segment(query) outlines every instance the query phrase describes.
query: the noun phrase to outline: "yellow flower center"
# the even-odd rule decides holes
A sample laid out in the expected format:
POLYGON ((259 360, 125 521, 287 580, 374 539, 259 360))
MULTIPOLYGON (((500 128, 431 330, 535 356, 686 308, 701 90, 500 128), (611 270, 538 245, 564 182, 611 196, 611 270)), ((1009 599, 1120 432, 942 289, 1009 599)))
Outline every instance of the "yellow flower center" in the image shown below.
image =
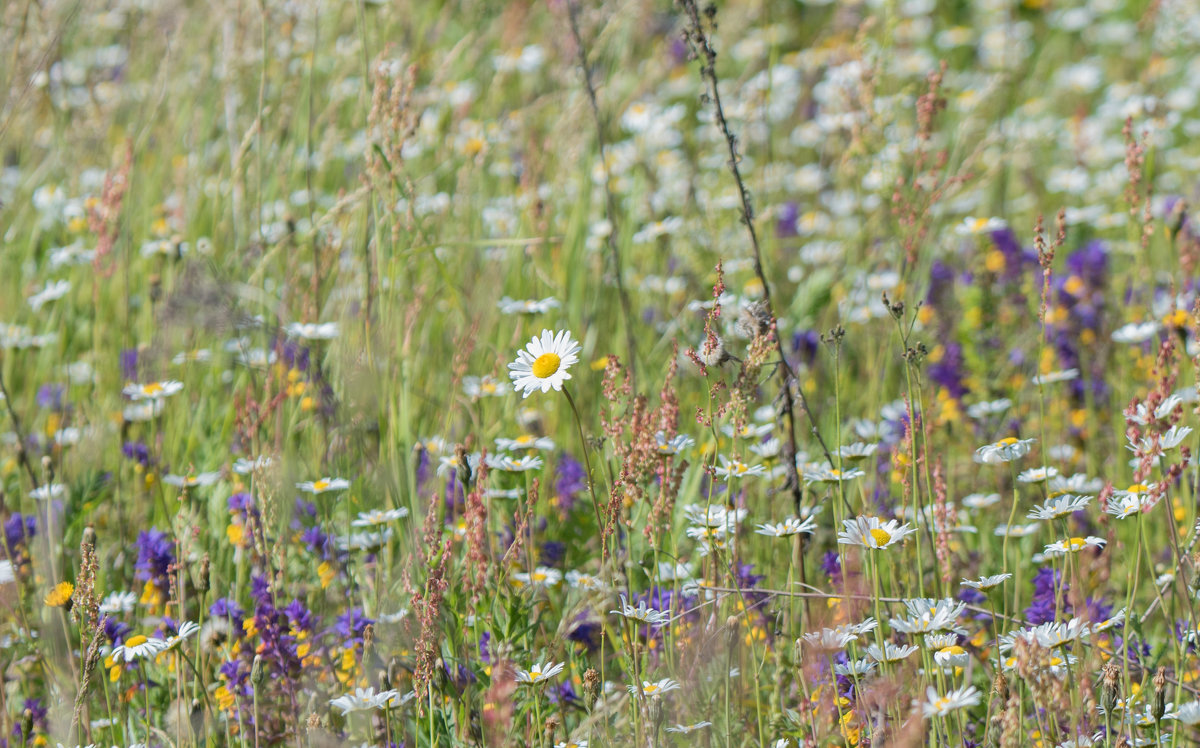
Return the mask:
POLYGON ((1012 445, 1017 443, 1018 439, 1014 437, 1007 437, 1002 439, 995 444, 998 446, 1007 446, 1012 445))
POLYGON ((136 635, 125 640, 125 647, 130 648, 144 644, 148 639, 145 635, 136 635))
POLYGON ((154 382, 144 386, 143 389, 144 394, 149 395, 154 395, 163 392, 164 388, 159 382, 154 382))
POLYGON ((561 361, 560 357, 556 354, 552 352, 546 352, 537 358, 530 367, 533 375, 540 379, 548 378, 558 371, 561 361))
POLYGON ((1076 537, 1072 537, 1066 543, 1068 550, 1075 551, 1081 550, 1083 548, 1087 546, 1087 542, 1084 538, 1076 537))
POLYGON ((547 575, 543 572, 534 572, 531 577, 533 581, 540 582, 547 580, 547 575))
POLYGON ((542 675, 541 671, 536 669, 529 672, 529 676, 530 674, 531 679, 539 679, 542 675))
POLYGON ((950 655, 958 655, 965 654, 966 650, 962 647, 958 645, 951 645, 943 648, 939 652, 950 655))
POLYGON ((1132 494, 1136 494, 1148 491, 1148 487, 1144 484, 1134 484, 1128 487, 1128 493, 1132 494))
POLYGON ((520 445, 530 444, 534 441, 534 437, 530 435, 521 435, 514 441, 520 445))
POLYGON ((329 482, 325 480, 318 480, 313 483, 313 488, 317 491, 322 491, 329 487, 329 482))
MULTIPOLYGON (((873 539, 876 546, 881 547, 886 546, 891 540, 891 535, 886 531, 880 528, 874 528, 869 531, 871 539, 873 539)), ((864 541, 868 541, 868 537, 864 536, 864 541)))
POLYGON ((652 693, 658 690, 657 684, 648 684, 644 686, 643 692, 648 694, 652 693))

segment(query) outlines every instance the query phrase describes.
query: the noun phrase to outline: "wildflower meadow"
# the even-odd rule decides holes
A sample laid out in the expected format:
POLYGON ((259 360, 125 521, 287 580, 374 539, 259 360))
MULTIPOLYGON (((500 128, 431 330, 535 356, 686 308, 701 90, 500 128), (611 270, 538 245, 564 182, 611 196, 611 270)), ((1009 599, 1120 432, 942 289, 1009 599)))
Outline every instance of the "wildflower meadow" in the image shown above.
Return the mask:
POLYGON ((1187 0, 67 0, 3 0, 0 20, 0 747, 791 748, 826 746, 1200 746, 1200 132, 1200 4, 1187 0))

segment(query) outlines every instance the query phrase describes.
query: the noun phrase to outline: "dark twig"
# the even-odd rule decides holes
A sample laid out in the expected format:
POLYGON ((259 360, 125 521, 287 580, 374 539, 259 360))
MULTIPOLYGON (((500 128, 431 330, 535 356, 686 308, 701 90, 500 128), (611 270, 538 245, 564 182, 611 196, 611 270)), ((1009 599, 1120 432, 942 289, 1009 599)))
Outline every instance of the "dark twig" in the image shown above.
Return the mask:
POLYGON ((3 400, 13 426, 13 430, 18 440, 17 452, 19 460, 25 469, 34 489, 38 489, 39 485, 36 473, 28 457, 26 435, 23 429, 19 418, 13 407, 10 395, 3 376, 2 367, 0 367, 0 396, 3 400))
MULTIPOLYGON (((784 381, 781 388, 782 412, 787 438, 784 447, 787 489, 791 492, 796 512, 800 512, 803 490, 795 463, 796 452, 795 397, 791 389, 794 382, 801 406, 808 419, 812 434, 818 442, 829 465, 834 465, 833 457, 819 430, 818 425, 794 371, 787 359, 777 327, 777 319, 772 306, 770 288, 763 266, 749 193, 740 171, 736 137, 727 122, 720 97, 715 67, 717 54, 704 30, 701 12, 694 0, 676 0, 687 15, 686 42, 701 63, 701 74, 707 85, 706 101, 712 105, 716 124, 728 145, 730 170, 737 185, 741 202, 742 221, 747 228, 753 254, 754 270, 763 288, 763 302, 770 319, 784 381)), ((716 13, 715 6, 709 5, 703 10, 712 26, 716 13)))
POLYGON ((578 57, 578 63, 582 70, 585 87, 595 127, 600 160, 604 178, 605 210, 610 227, 606 240, 612 260, 618 294, 624 320, 628 369, 632 386, 636 392, 636 342, 633 326, 633 317, 630 299, 624 285, 621 255, 617 243, 617 203, 611 188, 611 176, 606 158, 606 140, 595 87, 587 60, 588 52, 580 30, 578 15, 579 9, 576 0, 567 0, 568 18, 578 57))

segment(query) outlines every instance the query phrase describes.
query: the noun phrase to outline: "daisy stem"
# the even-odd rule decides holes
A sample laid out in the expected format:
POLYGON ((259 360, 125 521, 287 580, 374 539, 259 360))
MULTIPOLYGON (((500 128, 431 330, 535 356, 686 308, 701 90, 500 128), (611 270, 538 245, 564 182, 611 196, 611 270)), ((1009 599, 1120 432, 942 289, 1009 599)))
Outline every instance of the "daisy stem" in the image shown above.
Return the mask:
MULTIPOLYGON (((1002 544, 1002 572, 1007 573, 1009 569, 1008 564, 1008 547, 1010 538, 1012 534, 1012 524, 1015 518, 1018 500, 1019 499, 1017 486, 1015 461, 1009 460, 1010 472, 1012 483, 1012 501, 1009 515, 1002 544)), ((1008 604, 1007 597, 1005 597, 1005 614, 1006 618, 1005 633, 1007 633, 1008 627, 1007 621, 1014 612, 1017 605, 1017 596, 1019 592, 1016 584, 1013 585, 1012 608, 1008 604)))
POLYGON ((591 496, 597 527, 597 531, 600 535, 602 545, 605 545, 604 524, 602 520, 597 496, 595 491, 589 452, 583 429, 581 416, 574 400, 565 384, 562 390, 572 410, 577 428, 581 448, 585 464, 585 469, 587 473, 588 488, 591 496))

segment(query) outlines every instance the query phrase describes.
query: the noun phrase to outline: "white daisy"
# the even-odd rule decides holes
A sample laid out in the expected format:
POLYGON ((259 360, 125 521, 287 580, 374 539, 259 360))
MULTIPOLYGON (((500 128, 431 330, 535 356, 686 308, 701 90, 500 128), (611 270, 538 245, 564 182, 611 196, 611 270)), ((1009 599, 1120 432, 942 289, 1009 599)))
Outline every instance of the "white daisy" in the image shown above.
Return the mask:
POLYGON ((545 313, 551 309, 559 307, 559 302, 553 297, 549 297, 539 300, 515 300, 505 295, 497 305, 503 314, 532 314, 545 313))
POLYGON ((136 635, 126 639, 123 644, 119 645, 112 650, 111 656, 114 662, 129 663, 139 659, 152 657, 167 649, 167 642, 159 638, 146 637, 145 635, 136 635))
POLYGON ((517 681, 521 683, 530 684, 534 684, 548 680, 562 672, 565 666, 564 663, 555 663, 548 661, 544 664, 538 663, 533 665, 528 671, 521 669, 517 669, 515 675, 517 681))
POLYGON ((627 689, 631 695, 637 696, 639 692, 646 697, 658 697, 663 694, 680 688, 680 684, 677 681, 667 678, 654 682, 643 681, 640 689, 633 685, 627 685, 627 689))
POLYGON ((1077 537, 1073 537, 1066 540, 1057 541, 1045 547, 1044 552, 1047 556, 1059 556, 1080 551, 1090 547, 1098 548, 1102 548, 1106 545, 1107 541, 1101 538, 1094 536, 1088 536, 1087 538, 1077 537))
POLYGON ((610 613, 617 614, 629 619, 655 626, 661 626, 671 621, 670 613, 649 608, 644 600, 638 602, 636 607, 628 604, 626 596, 620 594, 621 608, 617 610, 611 610, 610 613))
POLYGON ((467 375, 463 380, 463 393, 474 399, 485 397, 493 397, 505 395, 512 391, 511 383, 501 381, 489 376, 476 377, 467 375))
POLYGON ((955 710, 978 705, 981 700, 981 694, 973 685, 953 690, 943 696, 939 695, 934 687, 927 687, 926 699, 922 706, 924 718, 929 718, 946 715, 955 710))
POLYGON ((857 468, 851 468, 844 470, 840 470, 827 465, 810 466, 803 471, 803 478, 809 482, 818 482, 835 483, 853 480, 864 476, 866 472, 857 468))
MULTIPOLYGON (((399 692, 393 689, 382 691, 377 693, 373 687, 356 688, 355 692, 330 700, 330 705, 340 710, 343 716, 353 712, 385 709, 394 704, 390 703, 400 697, 399 692)), ((412 696, 407 695, 401 699, 401 704, 412 696)))
POLYGON ((506 455, 487 455, 486 460, 487 466, 491 469, 507 472, 524 472, 541 469, 543 465, 542 457, 526 455, 516 458, 506 455))
POLYGON ((206 472, 193 475, 181 475, 169 474, 163 477, 163 483, 181 488, 202 487, 210 486, 220 479, 221 473, 218 471, 206 472))
POLYGON ((496 438, 495 442, 498 449, 505 451, 535 450, 544 451, 553 451, 556 447, 555 441, 548 437, 539 437, 529 434, 524 434, 515 439, 501 438, 496 438))
POLYGON ((403 506, 388 510, 384 510, 376 509, 365 512, 360 512, 357 518, 351 522, 352 526, 361 527, 368 527, 382 525, 409 516, 409 510, 403 506))
POLYGON ((572 377, 566 370, 578 361, 578 356, 581 346, 572 339, 568 331, 553 333, 549 330, 543 330, 540 336, 532 338, 524 350, 519 351, 516 361, 508 365, 515 389, 523 392, 523 398, 538 390, 544 393, 552 389, 560 392, 564 382, 572 377))
POLYGON ((108 594, 100 604, 99 608, 99 612, 106 615, 112 615, 132 612, 137 602, 138 596, 132 592, 115 591, 108 594))
POLYGON ((789 517, 779 524, 773 524, 767 523, 758 525, 757 534, 778 537, 790 537, 801 533, 810 534, 815 532, 816 525, 814 520, 811 516, 803 520, 793 517, 789 517))
POLYGON ((682 434, 678 434, 671 438, 667 439, 664 432, 660 431, 655 434, 657 450, 660 455, 674 455, 685 449, 694 445, 695 441, 692 437, 682 434))
POLYGON ((337 338, 339 334, 339 326, 337 322, 329 322, 325 323, 290 323, 283 328, 288 336, 308 340, 329 340, 337 338))
POLYGON ((838 535, 838 544, 857 545, 871 549, 883 549, 903 540, 907 536, 916 531, 907 524, 900 525, 895 519, 883 523, 876 517, 865 517, 861 516, 853 519, 843 520, 844 529, 838 535))
POLYGON ((543 587, 551 587, 558 584, 562 578, 562 573, 558 570, 551 567, 541 566, 537 566, 533 572, 517 572, 512 575, 513 579, 524 586, 543 587))
POLYGON ((180 392, 183 388, 182 382, 171 380, 164 380, 142 384, 130 384, 123 388, 122 393, 134 401, 149 400, 160 400, 180 392))
POLYGON ((867 647, 867 655, 877 662, 886 663, 892 663, 902 661, 920 649, 915 645, 898 645, 885 641, 882 651, 877 644, 872 644, 867 647))
POLYGON ((721 465, 714 470, 715 475, 727 480, 731 478, 740 478, 750 476, 763 476, 766 468, 762 465, 750 465, 735 459, 730 459, 722 455, 719 458, 721 465))
POLYGON ((1078 496, 1071 494, 1063 494, 1048 499, 1041 505, 1034 508, 1027 514, 1027 518, 1047 521, 1056 519, 1082 510, 1089 505, 1093 497, 1087 496, 1078 496))
POLYGON ((999 464, 1015 460, 1027 455, 1036 439, 1018 439, 1014 437, 1007 437, 994 443, 982 446, 976 450, 975 457, 976 461, 986 464, 999 464))
POLYGON ((963 579, 961 583, 964 586, 973 588, 982 591, 992 590, 1013 576, 1012 572, 1000 574, 982 577, 978 580, 973 580, 963 579))
POLYGON ((274 460, 269 456, 263 455, 253 459, 239 458, 234 462, 232 468, 234 473, 241 475, 247 475, 270 466, 274 460))
POLYGON ((315 481, 309 481, 296 483, 296 487, 305 492, 315 495, 321 494, 326 492, 344 490, 350 488, 350 481, 343 478, 324 477, 315 481))

